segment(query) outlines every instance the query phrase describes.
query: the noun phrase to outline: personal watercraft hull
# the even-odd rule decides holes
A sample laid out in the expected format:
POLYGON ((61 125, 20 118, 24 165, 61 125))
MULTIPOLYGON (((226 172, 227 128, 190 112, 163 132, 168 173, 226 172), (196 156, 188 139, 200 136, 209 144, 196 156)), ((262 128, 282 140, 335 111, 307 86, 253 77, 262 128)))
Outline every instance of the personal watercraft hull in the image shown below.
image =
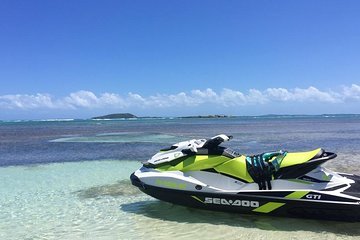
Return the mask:
MULTIPOLYGON (((143 182, 133 173, 130 178, 133 185, 138 187, 144 193, 160 200, 179 205, 190 207, 217 211, 232 212, 247 214, 267 215, 288 217, 344 221, 356 222, 360 220, 360 202, 355 199, 342 198, 325 193, 327 192, 309 191, 260 191, 246 192, 234 194, 215 193, 196 191, 185 191, 176 189, 172 189, 149 185, 143 182)), ((360 176, 351 175, 356 181, 347 192, 356 191, 360 188, 360 176)), ((355 193, 352 195, 359 195, 355 193)))
POLYGON ((172 203, 192 207, 220 211, 236 212, 248 214, 257 214, 292 217, 347 221, 360 221, 360 177, 355 175, 334 172, 321 166, 325 162, 335 158, 336 154, 320 148, 305 152, 297 152, 277 151, 248 156, 240 154, 228 148, 220 146, 221 142, 228 141, 233 137, 222 134, 209 139, 194 139, 175 144, 168 148, 163 149, 144 163, 142 167, 133 173, 130 177, 133 185, 137 186, 143 192, 155 198, 172 203))

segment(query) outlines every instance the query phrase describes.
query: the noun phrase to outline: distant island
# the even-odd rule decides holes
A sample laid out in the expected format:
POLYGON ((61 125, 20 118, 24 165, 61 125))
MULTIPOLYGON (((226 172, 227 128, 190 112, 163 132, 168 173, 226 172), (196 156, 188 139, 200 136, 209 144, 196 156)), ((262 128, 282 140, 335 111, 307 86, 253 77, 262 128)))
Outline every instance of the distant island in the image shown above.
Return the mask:
POLYGON ((90 119, 116 119, 133 118, 138 118, 138 117, 132 114, 128 113, 114 113, 116 114, 111 114, 100 116, 94 117, 90 119))
MULTIPOLYGON (((145 119, 154 119, 163 118, 161 117, 153 117, 149 116, 145 117, 139 117, 133 114, 129 113, 113 113, 115 114, 111 114, 100 116, 90 118, 95 120, 114 119, 128 119, 132 118, 145 119)), ((217 114, 213 115, 201 115, 191 116, 173 117, 178 119, 189 118, 229 118, 234 116, 223 115, 221 114, 217 114)))
POLYGON ((207 115, 182 116, 176 117, 163 117, 147 116, 143 116, 139 117, 133 114, 129 113, 116 113, 100 116, 90 118, 96 120, 109 120, 114 119, 112 120, 121 119, 213 119, 232 118, 255 119, 259 118, 260 119, 267 119, 290 118, 314 118, 321 117, 319 118, 346 117, 360 117, 360 114, 331 114, 309 115, 303 115, 297 114, 299 115, 285 114, 282 115, 278 114, 270 114, 254 116, 239 116, 219 114, 207 115))

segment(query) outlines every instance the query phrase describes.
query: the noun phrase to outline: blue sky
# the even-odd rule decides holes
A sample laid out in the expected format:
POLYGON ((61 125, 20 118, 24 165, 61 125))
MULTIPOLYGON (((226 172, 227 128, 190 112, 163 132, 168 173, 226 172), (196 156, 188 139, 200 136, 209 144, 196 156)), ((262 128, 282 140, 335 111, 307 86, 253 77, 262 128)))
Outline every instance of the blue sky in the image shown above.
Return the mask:
POLYGON ((272 114, 360 113, 360 1, 185 1, 139 1, 135 0, 127 1, 30 1, 2 0, 0 11, 0 119, 37 118, 55 118, 59 117, 80 118, 115 112, 131 112, 140 116, 172 116, 208 114, 256 115, 272 114))

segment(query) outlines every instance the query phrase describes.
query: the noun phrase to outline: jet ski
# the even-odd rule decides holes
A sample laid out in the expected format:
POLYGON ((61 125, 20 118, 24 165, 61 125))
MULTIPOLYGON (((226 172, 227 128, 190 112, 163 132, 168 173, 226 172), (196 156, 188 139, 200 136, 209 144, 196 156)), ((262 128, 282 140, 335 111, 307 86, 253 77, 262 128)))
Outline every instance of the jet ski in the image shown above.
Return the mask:
POLYGON ((132 184, 148 195, 164 201, 185 206, 220 211, 237 212, 247 214, 253 214, 346 221, 360 221, 360 176, 332 171, 323 167, 322 164, 336 157, 336 153, 328 152, 320 148, 311 151, 301 152, 273 151, 251 156, 243 155, 229 148, 219 146, 224 142, 228 141, 233 137, 222 134, 209 139, 194 139, 177 143, 159 152, 144 163, 142 167, 134 172, 130 177, 132 184))

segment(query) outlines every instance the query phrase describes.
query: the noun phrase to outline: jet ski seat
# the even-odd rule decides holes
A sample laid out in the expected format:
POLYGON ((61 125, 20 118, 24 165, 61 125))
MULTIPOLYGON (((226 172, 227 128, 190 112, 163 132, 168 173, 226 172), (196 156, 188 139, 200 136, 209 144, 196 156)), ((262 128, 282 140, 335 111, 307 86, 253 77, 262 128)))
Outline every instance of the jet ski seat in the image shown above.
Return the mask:
POLYGON ((234 158, 214 167, 217 172, 234 177, 245 182, 255 182, 259 184, 259 190, 271 189, 271 185, 270 181, 275 178, 295 178, 303 175, 305 170, 313 169, 319 164, 318 160, 323 162, 334 157, 327 158, 323 158, 325 151, 320 148, 312 151, 304 152, 289 153, 284 151, 272 152, 249 156, 244 156, 244 155, 234 158))
POLYGON ((302 152, 288 153, 281 163, 281 168, 287 167, 308 162, 310 160, 318 158, 322 156, 324 152, 325 151, 321 148, 319 148, 314 150, 306 152, 302 152))

